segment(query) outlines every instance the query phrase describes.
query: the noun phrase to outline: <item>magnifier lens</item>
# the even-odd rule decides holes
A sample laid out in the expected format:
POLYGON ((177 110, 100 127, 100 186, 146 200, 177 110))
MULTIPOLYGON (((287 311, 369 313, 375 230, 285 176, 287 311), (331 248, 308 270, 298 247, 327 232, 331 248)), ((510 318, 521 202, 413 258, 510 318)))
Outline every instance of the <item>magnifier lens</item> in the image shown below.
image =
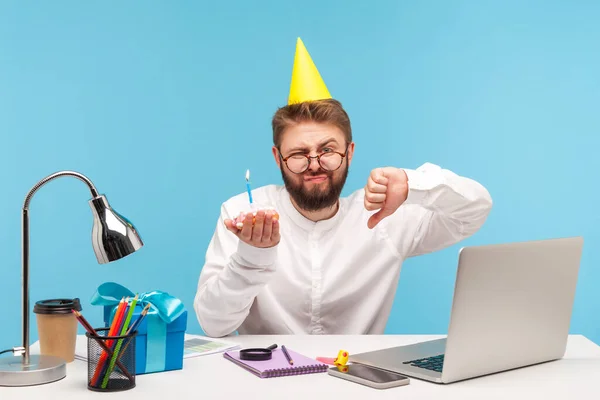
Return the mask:
POLYGON ((272 349, 276 348, 276 345, 272 345, 267 348, 256 348, 244 349, 240 351, 240 359, 247 360, 255 361, 259 361, 268 360, 272 358, 272 349))

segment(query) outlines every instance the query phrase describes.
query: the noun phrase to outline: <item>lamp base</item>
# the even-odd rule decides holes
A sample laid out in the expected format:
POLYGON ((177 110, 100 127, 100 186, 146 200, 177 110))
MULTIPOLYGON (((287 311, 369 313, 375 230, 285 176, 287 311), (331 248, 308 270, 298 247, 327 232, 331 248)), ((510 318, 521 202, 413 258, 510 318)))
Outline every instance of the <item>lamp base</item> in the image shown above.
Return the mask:
POLYGON ((55 356, 41 355, 30 355, 28 364, 23 364, 23 356, 11 357, 4 357, 0 358, 0 386, 28 386, 45 384, 57 381, 66 377, 66 364, 63 359, 55 356))

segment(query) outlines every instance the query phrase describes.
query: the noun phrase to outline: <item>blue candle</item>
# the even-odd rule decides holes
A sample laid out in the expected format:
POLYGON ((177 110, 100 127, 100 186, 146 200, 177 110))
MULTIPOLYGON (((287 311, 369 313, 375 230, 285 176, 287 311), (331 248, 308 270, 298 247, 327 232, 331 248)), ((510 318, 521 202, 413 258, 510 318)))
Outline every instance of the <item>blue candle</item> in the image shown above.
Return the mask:
POLYGON ((246 184, 249 200, 250 204, 254 203, 253 202, 251 191, 250 183, 249 181, 250 173, 248 169, 246 172, 246 184))

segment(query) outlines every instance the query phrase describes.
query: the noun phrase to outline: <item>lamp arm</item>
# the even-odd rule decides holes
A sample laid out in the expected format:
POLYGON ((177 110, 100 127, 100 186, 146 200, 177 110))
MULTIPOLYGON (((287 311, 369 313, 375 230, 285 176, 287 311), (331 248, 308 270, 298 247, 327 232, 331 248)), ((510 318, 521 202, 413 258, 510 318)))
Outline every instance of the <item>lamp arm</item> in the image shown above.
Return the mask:
POLYGON ((91 192, 93 198, 98 197, 98 192, 91 180, 84 175, 80 173, 73 171, 61 171, 50 175, 46 177, 41 180, 30 190, 25 199, 23 207, 23 210, 28 210, 30 201, 37 190, 50 181, 56 178, 64 176, 71 176, 77 178, 87 184, 91 192))
POLYGON ((53 179, 65 176, 71 176, 77 178, 87 184, 91 192, 93 198, 98 197, 98 192, 91 180, 82 174, 72 171, 59 171, 44 178, 40 181, 30 190, 25 199, 22 211, 22 345, 24 349, 22 356, 24 364, 28 364, 30 355, 29 340, 29 204, 34 194, 44 185, 53 179))

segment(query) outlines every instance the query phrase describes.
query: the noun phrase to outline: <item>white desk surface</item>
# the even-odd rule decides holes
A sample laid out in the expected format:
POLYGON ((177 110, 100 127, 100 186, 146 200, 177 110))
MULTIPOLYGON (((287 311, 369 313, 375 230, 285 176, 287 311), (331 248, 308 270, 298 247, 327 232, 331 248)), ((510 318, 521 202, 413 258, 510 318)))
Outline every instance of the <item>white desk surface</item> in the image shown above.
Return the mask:
MULTIPOLYGON (((136 376, 136 388, 123 392, 99 393, 88 390, 86 384, 87 375, 85 362, 76 360, 67 366, 67 377, 60 381, 40 386, 15 388, 0 387, 0 400, 56 399, 69 400, 106 397, 128 399, 193 399, 197 400, 214 399, 265 399, 330 399, 334 400, 357 399, 478 399, 547 399, 600 398, 600 347, 581 335, 570 335, 564 359, 445 385, 432 383, 411 378, 410 385, 381 390, 368 387, 330 376, 326 373, 262 379, 223 358, 221 353, 185 359, 183 370, 164 372, 136 376)), ((275 343, 282 344, 309 357, 335 357, 340 349, 348 350, 351 354, 442 337, 435 335, 411 335, 321 336, 302 335, 298 336, 236 336, 227 338, 245 347, 265 347, 275 343)), ((32 348, 32 353, 37 353, 37 342, 32 348)))

